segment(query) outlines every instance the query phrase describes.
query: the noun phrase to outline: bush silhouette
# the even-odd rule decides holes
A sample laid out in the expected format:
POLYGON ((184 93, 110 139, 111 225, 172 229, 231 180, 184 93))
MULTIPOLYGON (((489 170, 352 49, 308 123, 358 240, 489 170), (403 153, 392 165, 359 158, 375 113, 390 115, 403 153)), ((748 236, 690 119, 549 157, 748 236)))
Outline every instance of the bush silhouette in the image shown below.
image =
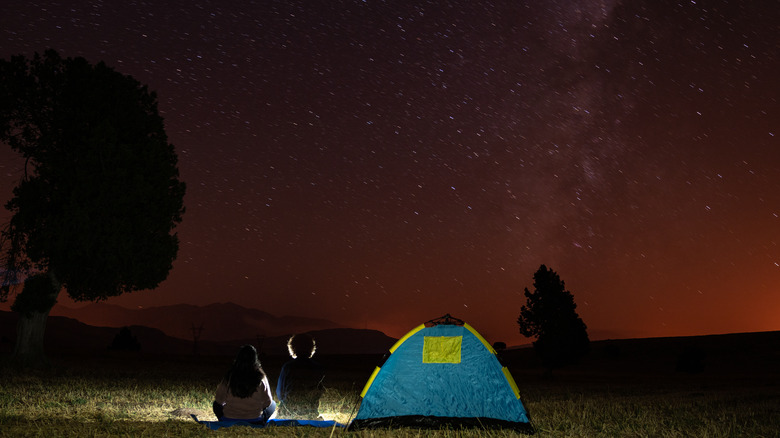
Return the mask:
POLYGON ((130 327, 122 327, 119 332, 114 338, 113 342, 109 347, 108 346, 109 350, 132 351, 140 351, 141 347, 140 343, 135 336, 133 336, 129 328, 130 327))

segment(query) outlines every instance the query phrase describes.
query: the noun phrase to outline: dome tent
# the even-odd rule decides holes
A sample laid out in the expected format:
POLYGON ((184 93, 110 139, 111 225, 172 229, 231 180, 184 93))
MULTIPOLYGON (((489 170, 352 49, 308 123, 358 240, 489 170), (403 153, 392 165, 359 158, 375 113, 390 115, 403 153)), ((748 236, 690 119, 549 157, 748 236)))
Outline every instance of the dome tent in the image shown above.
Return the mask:
POLYGON ((403 337, 389 350, 390 354, 382 366, 376 368, 360 394, 363 399, 355 419, 349 425, 350 430, 404 426, 422 428, 456 427, 507 428, 530 434, 534 432, 526 410, 520 399, 519 391, 508 369, 499 363, 495 351, 479 333, 466 323, 449 315, 418 326, 403 337))

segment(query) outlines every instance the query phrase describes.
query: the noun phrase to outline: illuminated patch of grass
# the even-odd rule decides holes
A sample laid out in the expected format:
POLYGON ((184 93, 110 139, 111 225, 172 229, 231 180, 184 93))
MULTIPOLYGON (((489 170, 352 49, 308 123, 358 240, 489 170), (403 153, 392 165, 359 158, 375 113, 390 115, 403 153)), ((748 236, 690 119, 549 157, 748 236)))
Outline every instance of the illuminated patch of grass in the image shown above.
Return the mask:
MULTIPOLYGON (((126 436, 227 437, 253 435, 288 437, 325 437, 336 436, 365 437, 510 437, 519 435, 507 430, 426 430, 406 429, 348 432, 342 429, 293 428, 289 427, 258 429, 235 427, 211 431, 189 419, 189 413, 196 413, 201 419, 212 420, 211 405, 215 386, 230 359, 196 360, 169 358, 118 359, 109 357, 93 363, 64 363, 48 371, 20 372, 4 370, 0 392, 0 436, 62 436, 69 437, 126 436)), ((774 437, 780 428, 780 383, 776 378, 748 380, 729 380, 729 376, 687 380, 675 377, 614 379, 597 376, 563 374, 555 380, 547 380, 536 374, 516 376, 521 387, 522 397, 540 437, 631 437, 638 436, 681 437, 698 436, 705 437, 774 437)), ((320 401, 320 413, 324 418, 346 423, 356 414, 366 373, 362 369, 334 375, 320 401)), ((277 367, 272 364, 266 368, 273 383, 277 367)))

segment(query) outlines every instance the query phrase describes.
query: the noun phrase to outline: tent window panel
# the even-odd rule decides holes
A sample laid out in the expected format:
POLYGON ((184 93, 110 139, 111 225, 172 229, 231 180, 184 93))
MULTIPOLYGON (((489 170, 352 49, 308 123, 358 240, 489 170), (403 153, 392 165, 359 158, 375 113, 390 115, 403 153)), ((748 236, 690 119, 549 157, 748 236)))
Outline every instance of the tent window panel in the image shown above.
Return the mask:
POLYGON ((432 337, 424 336, 423 355, 422 359, 423 363, 461 363, 461 354, 462 336, 448 336, 432 337))

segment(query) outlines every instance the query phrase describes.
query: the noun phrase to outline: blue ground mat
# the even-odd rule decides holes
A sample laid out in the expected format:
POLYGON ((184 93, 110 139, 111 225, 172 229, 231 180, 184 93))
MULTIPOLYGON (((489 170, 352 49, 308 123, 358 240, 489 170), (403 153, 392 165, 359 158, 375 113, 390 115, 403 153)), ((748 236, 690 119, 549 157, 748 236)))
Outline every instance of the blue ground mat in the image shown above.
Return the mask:
POLYGON ((217 430, 223 427, 238 426, 247 426, 255 428, 290 426, 306 426, 327 428, 328 427, 346 427, 346 425, 330 420, 304 420, 282 419, 272 419, 265 423, 253 423, 243 420, 208 421, 199 420, 195 414, 191 414, 191 417, 197 422, 206 426, 212 430, 217 430))

